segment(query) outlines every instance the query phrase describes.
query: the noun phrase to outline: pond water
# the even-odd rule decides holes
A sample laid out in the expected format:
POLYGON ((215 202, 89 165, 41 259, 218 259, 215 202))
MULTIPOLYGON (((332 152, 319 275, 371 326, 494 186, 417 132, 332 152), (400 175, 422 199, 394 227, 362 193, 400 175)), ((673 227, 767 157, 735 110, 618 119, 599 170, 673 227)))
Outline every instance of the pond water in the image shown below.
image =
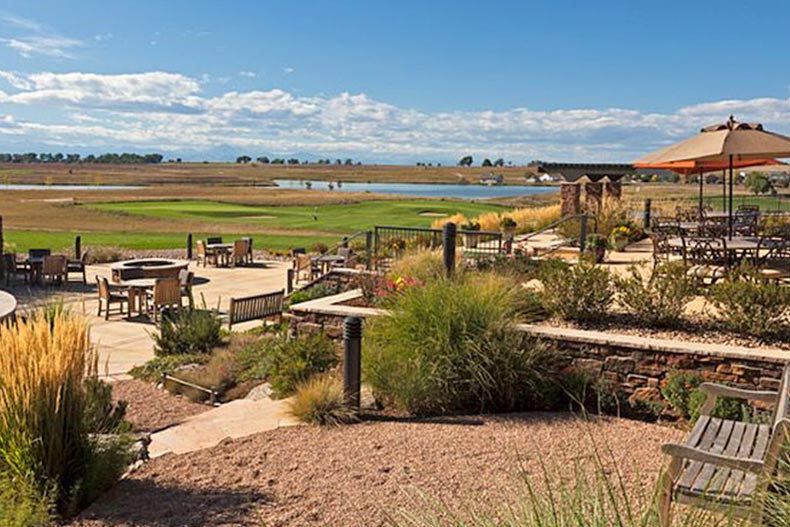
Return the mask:
MULTIPOLYGON (((330 190, 330 182, 334 191, 343 192, 364 192, 434 198, 487 199, 551 193, 559 191, 557 187, 519 186, 490 186, 475 184, 432 184, 410 183, 381 183, 347 182, 309 181, 312 190, 330 190)), ((281 188, 307 190, 306 180, 278 180, 274 182, 281 188)))
POLYGON ((131 190, 145 188, 141 186, 123 185, 70 185, 54 184, 50 185, 42 184, 0 184, 0 190, 92 190, 131 190))

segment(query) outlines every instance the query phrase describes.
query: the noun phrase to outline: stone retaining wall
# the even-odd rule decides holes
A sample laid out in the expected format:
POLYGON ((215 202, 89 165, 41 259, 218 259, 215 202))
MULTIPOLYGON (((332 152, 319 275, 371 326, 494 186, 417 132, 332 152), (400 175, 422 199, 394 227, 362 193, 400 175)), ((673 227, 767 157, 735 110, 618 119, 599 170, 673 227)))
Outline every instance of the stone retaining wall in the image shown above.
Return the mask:
MULTIPOLYGON (((750 389, 778 390, 783 367, 790 362, 790 352, 767 348, 749 348, 657 339, 610 333, 521 324, 520 329, 544 340, 556 343, 563 356, 560 366, 590 373, 593 377, 603 379, 615 385, 632 400, 657 401, 661 399, 659 388, 669 372, 676 370, 685 370, 699 375, 705 380, 750 389)), ((331 298, 325 298, 292 307, 291 327, 295 331, 311 331, 322 330, 333 339, 342 338, 343 319, 347 316, 369 317, 383 314, 382 310, 345 306, 336 304, 353 298, 359 294, 352 291, 331 298)))

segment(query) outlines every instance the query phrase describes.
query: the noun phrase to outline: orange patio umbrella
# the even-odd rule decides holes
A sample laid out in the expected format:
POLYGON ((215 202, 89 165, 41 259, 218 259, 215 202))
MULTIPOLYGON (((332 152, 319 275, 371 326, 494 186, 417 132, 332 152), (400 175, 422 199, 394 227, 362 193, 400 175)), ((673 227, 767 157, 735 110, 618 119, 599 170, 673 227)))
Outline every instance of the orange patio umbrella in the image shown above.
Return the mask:
POLYGON ((697 135, 641 158, 635 164, 696 161, 705 163, 710 162, 726 162, 730 173, 729 190, 729 234, 732 238, 733 228, 733 189, 734 177, 733 172, 736 162, 759 159, 790 157, 790 137, 766 131, 761 124, 737 122, 731 115, 727 122, 705 127, 697 135))
MULTIPOLYGON (((633 167, 640 168, 670 170, 683 175, 699 173, 699 208, 702 209, 703 205, 703 174, 706 172, 711 172, 720 170, 724 172, 729 166, 729 162, 721 161, 712 161, 686 160, 686 161, 640 162, 635 163, 633 167)), ((786 164, 773 158, 758 158, 754 159, 733 159, 733 168, 742 168, 758 166, 782 165, 786 164)), ((726 209, 726 178, 723 176, 722 181, 725 203, 722 203, 726 209)))

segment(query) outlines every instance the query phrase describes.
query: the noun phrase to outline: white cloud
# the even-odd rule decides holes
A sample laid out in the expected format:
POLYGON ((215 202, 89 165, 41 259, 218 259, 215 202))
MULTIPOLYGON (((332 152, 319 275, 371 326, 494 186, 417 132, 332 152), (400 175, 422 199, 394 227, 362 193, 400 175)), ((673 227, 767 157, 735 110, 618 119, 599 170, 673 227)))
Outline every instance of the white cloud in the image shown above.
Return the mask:
POLYGON ((294 72, 296 70, 292 67, 285 67, 284 69, 283 67, 283 72, 287 75, 288 75, 294 72))
POLYGON ((36 55, 57 58, 75 58, 75 51, 85 45, 81 40, 61 35, 48 29, 36 21, 11 15, 0 16, 0 22, 4 28, 0 40, 5 46, 17 52, 24 58, 30 58, 36 55))
POLYGON ((180 152, 207 151, 220 145, 264 153, 310 152, 319 155, 351 155, 365 160, 453 159, 462 154, 497 155, 523 162, 535 158, 575 161, 626 161, 692 133, 702 126, 726 119, 731 112, 743 120, 763 122, 768 129, 790 133, 790 100, 770 98, 705 102, 664 113, 648 112, 622 108, 537 110, 527 109, 433 112, 404 108, 370 98, 364 94, 345 94, 302 97, 281 89, 224 92, 209 97, 202 91, 211 77, 192 78, 181 74, 158 71, 117 75, 86 73, 24 73, 0 70, 0 79, 9 87, 0 92, 3 109, 13 120, 2 124, 5 138, 8 134, 65 148, 82 146, 111 149, 120 145, 180 152), (27 106, 24 116, 39 113, 41 122, 13 114, 15 106, 27 106))
POLYGON ((240 71, 239 74, 240 76, 250 78, 256 78, 258 74, 252 71, 240 71))

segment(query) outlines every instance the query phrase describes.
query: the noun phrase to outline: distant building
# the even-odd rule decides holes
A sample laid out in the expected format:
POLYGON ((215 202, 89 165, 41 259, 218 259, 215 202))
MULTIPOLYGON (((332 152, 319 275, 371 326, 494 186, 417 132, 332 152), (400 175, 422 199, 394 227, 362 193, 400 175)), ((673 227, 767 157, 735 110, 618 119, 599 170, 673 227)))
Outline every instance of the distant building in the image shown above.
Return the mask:
POLYGON ((479 183, 485 185, 500 185, 504 183, 504 177, 500 174, 495 174, 491 173, 481 177, 479 183))

